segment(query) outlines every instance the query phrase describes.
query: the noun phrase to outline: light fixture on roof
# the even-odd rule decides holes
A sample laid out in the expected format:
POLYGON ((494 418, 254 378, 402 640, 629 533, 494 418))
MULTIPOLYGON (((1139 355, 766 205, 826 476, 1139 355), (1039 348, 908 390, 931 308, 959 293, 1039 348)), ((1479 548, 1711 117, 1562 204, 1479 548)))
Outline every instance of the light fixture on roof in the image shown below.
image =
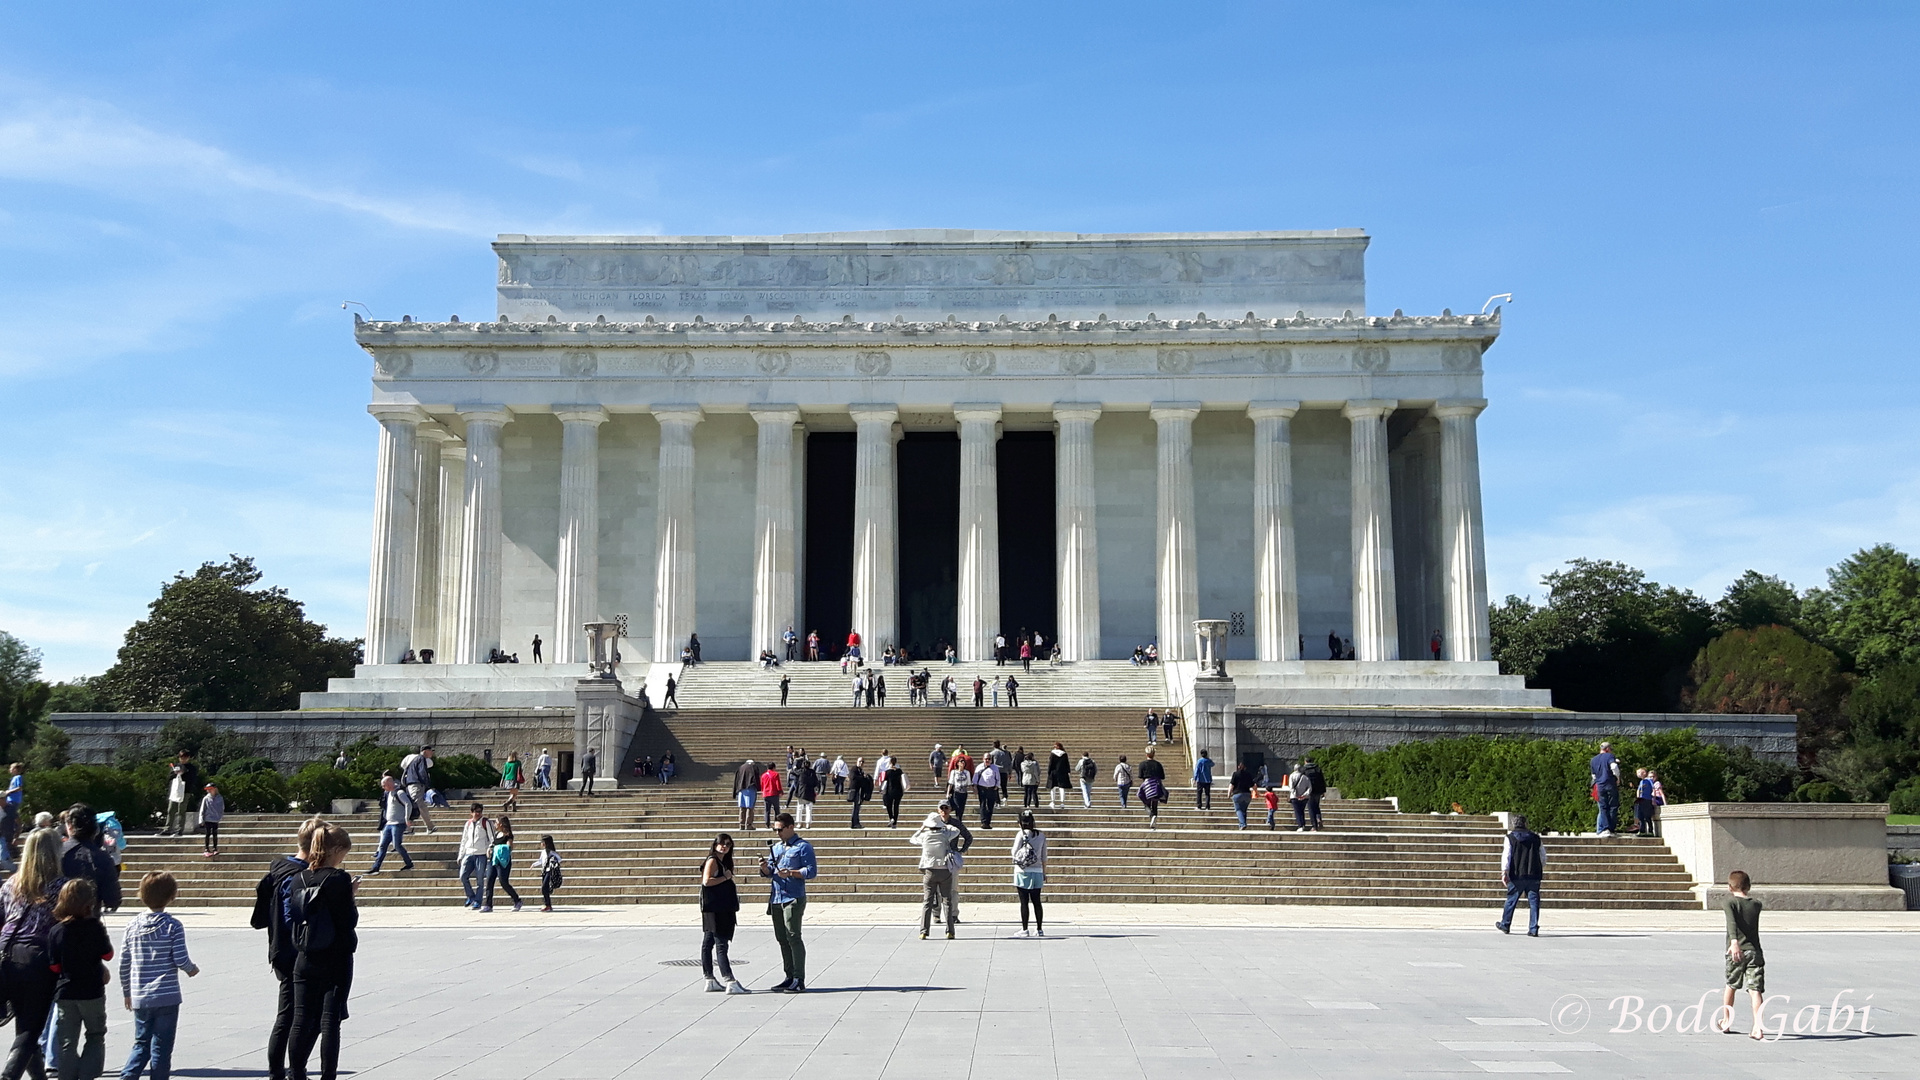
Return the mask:
POLYGON ((1494 302, 1503 300, 1508 303, 1513 302, 1513 294, 1509 292, 1490 296, 1483 305, 1481 314, 1486 314, 1488 309, 1494 302))

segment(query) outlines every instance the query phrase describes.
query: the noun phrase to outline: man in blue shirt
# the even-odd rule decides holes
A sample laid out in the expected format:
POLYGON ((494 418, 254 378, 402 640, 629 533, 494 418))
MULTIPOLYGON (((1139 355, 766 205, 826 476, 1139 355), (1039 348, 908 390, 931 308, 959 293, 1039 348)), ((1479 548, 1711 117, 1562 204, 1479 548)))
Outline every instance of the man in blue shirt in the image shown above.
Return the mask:
POLYGON ((768 912, 772 919, 774 934, 781 950, 786 980, 770 989, 785 992, 805 992, 805 949, 802 939, 802 921, 807 902, 805 882, 817 876, 817 865, 812 844, 797 835, 793 814, 781 812, 776 819, 777 840, 770 845, 768 855, 761 865, 761 875, 770 879, 768 912))
POLYGON ((1590 778, 1596 789, 1598 805, 1595 831, 1602 836, 1612 836, 1617 827, 1617 814, 1619 779, 1619 765, 1609 742, 1601 742, 1599 753, 1590 760, 1590 778))
POLYGON ((23 784, 24 764, 15 761, 9 768, 10 775, 3 802, 0 802, 0 855, 4 855, 7 869, 11 870, 15 854, 15 842, 19 829, 19 817, 24 793, 23 784))

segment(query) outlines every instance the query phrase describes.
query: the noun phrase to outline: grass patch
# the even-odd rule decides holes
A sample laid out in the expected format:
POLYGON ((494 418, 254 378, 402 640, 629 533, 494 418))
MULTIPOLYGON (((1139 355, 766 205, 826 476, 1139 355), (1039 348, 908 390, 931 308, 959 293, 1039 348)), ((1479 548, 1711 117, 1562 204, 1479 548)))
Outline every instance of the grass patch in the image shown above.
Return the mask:
POLYGON ((1887 818, 1888 825, 1920 825, 1920 815, 1908 814, 1890 814, 1887 818))

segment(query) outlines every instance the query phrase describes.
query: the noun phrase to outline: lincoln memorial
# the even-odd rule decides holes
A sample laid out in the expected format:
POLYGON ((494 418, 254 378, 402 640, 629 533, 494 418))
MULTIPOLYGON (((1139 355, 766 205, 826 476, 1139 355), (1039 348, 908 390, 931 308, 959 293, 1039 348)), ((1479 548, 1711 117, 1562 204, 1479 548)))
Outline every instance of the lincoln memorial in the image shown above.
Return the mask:
POLYGON ((1126 658, 1151 643, 1167 661, 1195 660, 1195 620, 1224 622, 1218 650, 1240 670, 1301 682, 1337 655, 1351 672, 1482 691, 1468 704, 1545 704, 1490 664, 1478 450, 1483 357, 1500 332, 1500 313, 1369 314, 1361 229, 1234 233, 1092 234, 925 230, 748 237, 499 237, 496 317, 355 321, 356 343, 373 357, 372 404, 379 440, 365 673, 432 649, 436 667, 483 664, 497 649, 528 662, 537 635, 547 665, 585 663, 585 622, 623 621, 626 663, 674 664, 696 632, 706 660, 746 660, 816 630, 832 655, 857 630, 870 660, 891 644, 926 658, 951 641, 964 661, 987 657, 995 635, 1039 634, 1068 661, 1126 658))

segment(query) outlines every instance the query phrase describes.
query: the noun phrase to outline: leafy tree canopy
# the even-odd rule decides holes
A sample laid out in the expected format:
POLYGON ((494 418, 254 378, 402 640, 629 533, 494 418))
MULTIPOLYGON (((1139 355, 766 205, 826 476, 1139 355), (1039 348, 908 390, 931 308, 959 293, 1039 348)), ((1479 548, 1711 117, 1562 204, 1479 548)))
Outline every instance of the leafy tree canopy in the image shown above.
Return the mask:
POLYGON ((0 762, 19 760, 25 756, 34 739, 35 729, 44 712, 49 692, 47 685, 40 681, 40 654, 14 635, 0 630, 0 762))
POLYGON ((1779 577, 1748 570, 1730 584, 1721 600, 1714 605, 1714 619, 1722 628, 1751 630, 1769 626, 1797 627, 1801 622, 1802 601, 1794 587, 1779 577))
POLYGON ((1828 571, 1828 588, 1808 590, 1802 614, 1815 637, 1849 657, 1860 671, 1870 673, 1890 664, 1920 662, 1920 561, 1884 543, 1856 553, 1828 571))
POLYGON ((1699 652, 1691 670, 1691 685, 1682 696, 1688 710, 1700 713, 1774 714, 1793 713, 1798 716, 1800 764, 1810 769, 1819 755, 1839 744, 1845 732, 1840 711, 1849 688, 1849 678, 1840 671, 1840 659, 1828 649, 1808 641, 1786 626, 1768 625, 1753 629, 1730 629, 1699 652))
POLYGON ((203 563, 192 575, 180 574, 163 586, 159 597, 150 605, 148 618, 131 627, 114 666, 99 678, 99 688, 121 709, 132 711, 243 711, 296 709, 300 691, 323 689, 327 678, 349 676, 359 657, 359 641, 327 637, 325 627, 305 619, 303 606, 280 588, 253 588, 262 578, 252 559, 235 555, 224 563, 203 563))

